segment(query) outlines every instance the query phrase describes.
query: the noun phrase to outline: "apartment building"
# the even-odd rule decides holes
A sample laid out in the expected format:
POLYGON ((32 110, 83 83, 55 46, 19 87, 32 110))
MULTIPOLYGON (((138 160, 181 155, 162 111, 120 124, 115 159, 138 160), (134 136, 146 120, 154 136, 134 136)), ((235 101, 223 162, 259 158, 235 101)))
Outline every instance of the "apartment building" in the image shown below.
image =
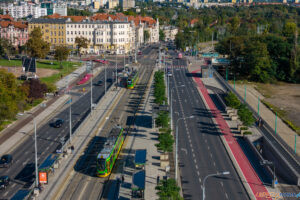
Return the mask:
POLYGON ((23 2, 18 5, 10 4, 2 6, 1 7, 1 8, 4 12, 4 14, 8 14, 12 16, 14 18, 23 18, 31 16, 34 18, 37 18, 48 15, 47 14, 47 9, 45 8, 40 8, 40 6, 36 4, 32 3, 23 2))
POLYGON ((66 45, 66 23, 68 19, 63 19, 65 18, 59 19, 40 18, 36 19, 32 19, 29 21, 28 28, 28 33, 30 34, 33 29, 37 27, 41 29, 43 35, 43 39, 51 44, 51 49, 55 49, 55 46, 62 45, 66 45))
POLYGON ((133 24, 129 22, 115 21, 96 21, 84 20, 80 22, 73 22, 69 19, 66 24, 66 40, 67 44, 71 49, 76 47, 75 41, 76 37, 82 37, 86 38, 89 42, 88 49, 82 51, 93 53, 99 53, 105 51, 110 51, 115 52, 119 54, 130 51, 130 49, 134 47, 135 35, 135 28, 133 24))
POLYGON ((0 15, 0 38, 4 38, 10 41, 13 46, 17 48, 17 47, 25 45, 28 39, 28 34, 27 23, 25 22, 14 21, 9 15, 0 15))

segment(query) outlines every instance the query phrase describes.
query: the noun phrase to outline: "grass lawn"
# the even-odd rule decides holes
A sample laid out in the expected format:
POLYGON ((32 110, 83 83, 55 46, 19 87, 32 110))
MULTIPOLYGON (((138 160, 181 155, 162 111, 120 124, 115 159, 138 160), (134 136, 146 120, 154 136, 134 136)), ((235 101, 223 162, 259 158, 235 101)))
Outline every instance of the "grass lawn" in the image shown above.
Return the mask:
MULTIPOLYGON (((81 66, 81 64, 80 62, 76 62, 64 61, 62 63, 63 68, 60 67, 60 63, 58 61, 48 60, 40 60, 36 62, 37 64, 37 68, 43 68, 50 69, 59 70, 59 73, 53 74, 52 76, 40 78, 42 79, 40 80, 48 85, 54 84, 56 82, 61 78, 61 75, 64 76, 74 71, 77 67, 81 66)), ((0 65, 3 66, 22 66, 22 61, 20 60, 12 60, 0 59, 0 65)))

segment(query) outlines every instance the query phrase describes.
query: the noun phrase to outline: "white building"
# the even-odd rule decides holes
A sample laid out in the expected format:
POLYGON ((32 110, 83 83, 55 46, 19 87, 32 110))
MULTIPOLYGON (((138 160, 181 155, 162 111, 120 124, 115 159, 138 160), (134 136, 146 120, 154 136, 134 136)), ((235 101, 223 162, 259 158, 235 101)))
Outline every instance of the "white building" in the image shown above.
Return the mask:
POLYGON ((19 5, 9 4, 5 6, 2 6, 1 8, 4 12, 4 14, 8 14, 12 16, 14 18, 23 18, 31 16, 34 18, 38 18, 42 16, 46 16, 47 14, 47 9, 45 8, 40 8, 40 6, 32 3, 24 3, 24 2, 19 5))
POLYGON ((162 28, 162 29, 164 33, 165 37, 165 41, 175 40, 175 38, 178 32, 178 28, 174 26, 165 26, 163 27, 162 28))
POLYGON ((56 13, 62 16, 67 16, 67 6, 65 5, 56 5, 53 10, 53 13, 56 13))
POLYGON ((74 48, 76 44, 75 45, 75 41, 76 37, 83 37, 89 40, 89 47, 85 51, 92 53, 100 53, 104 51, 108 51, 117 52, 117 54, 121 54, 125 52, 129 52, 134 47, 135 41, 135 29, 134 24, 130 22, 114 21, 91 21, 87 20, 80 22, 73 22, 69 19, 66 26, 66 39, 67 45, 74 48))

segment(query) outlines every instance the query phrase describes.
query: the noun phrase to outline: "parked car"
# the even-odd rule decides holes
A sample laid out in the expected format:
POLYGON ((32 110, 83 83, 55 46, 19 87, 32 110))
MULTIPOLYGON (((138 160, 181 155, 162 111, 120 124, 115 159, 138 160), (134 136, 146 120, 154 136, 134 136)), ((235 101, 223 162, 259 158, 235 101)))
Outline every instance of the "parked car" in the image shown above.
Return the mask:
POLYGON ((103 86, 103 81, 99 80, 99 81, 94 84, 94 85, 99 86, 103 86))
POLYGON ((56 119, 49 125, 56 128, 59 128, 63 125, 64 121, 63 119, 58 119, 60 118, 56 119))
POLYGON ((12 165, 13 161, 12 155, 8 154, 4 155, 1 157, 0 164, 1 167, 10 167, 12 165))
POLYGON ((7 176, 1 176, 0 179, 0 189, 5 189, 9 186, 10 180, 11 179, 7 176))
POLYGON ((168 71, 167 75, 170 77, 172 76, 172 72, 168 71))
POLYGON ((140 51, 139 50, 138 55, 142 55, 142 52, 140 51))

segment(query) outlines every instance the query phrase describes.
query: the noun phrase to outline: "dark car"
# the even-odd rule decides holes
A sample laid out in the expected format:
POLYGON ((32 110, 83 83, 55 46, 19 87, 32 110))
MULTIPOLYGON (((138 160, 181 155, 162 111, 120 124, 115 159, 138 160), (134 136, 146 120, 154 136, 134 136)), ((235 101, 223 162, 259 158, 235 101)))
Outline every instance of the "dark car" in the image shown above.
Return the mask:
POLYGON ((55 119, 54 122, 53 122, 50 124, 52 127, 59 128, 63 125, 64 121, 63 119, 55 119))
POLYGON ((0 179, 0 189, 6 189, 7 187, 8 185, 9 187, 10 179, 8 176, 1 176, 0 179))
POLYGON ((142 52, 140 51, 139 50, 138 55, 142 55, 142 52))
POLYGON ((98 86, 102 86, 103 85, 103 81, 99 80, 99 81, 94 84, 94 85, 98 86))
POLYGON ((4 155, 1 157, 0 164, 1 167, 10 167, 12 165, 13 161, 12 155, 6 154, 8 155, 4 155))

